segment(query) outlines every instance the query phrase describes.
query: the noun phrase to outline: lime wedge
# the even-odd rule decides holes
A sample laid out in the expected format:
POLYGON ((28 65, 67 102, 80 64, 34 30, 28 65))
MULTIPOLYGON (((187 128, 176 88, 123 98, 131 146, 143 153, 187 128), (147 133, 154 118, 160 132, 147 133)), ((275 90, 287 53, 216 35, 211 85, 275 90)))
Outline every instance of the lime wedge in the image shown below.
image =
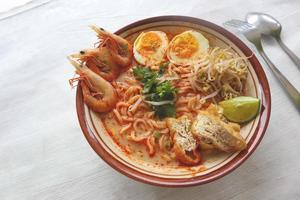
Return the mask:
POLYGON ((244 123, 249 121, 255 118, 259 112, 260 110, 260 99, 255 98, 253 97, 242 96, 238 97, 223 101, 219 103, 220 105, 223 109, 223 113, 226 118, 230 121, 240 123, 244 123))

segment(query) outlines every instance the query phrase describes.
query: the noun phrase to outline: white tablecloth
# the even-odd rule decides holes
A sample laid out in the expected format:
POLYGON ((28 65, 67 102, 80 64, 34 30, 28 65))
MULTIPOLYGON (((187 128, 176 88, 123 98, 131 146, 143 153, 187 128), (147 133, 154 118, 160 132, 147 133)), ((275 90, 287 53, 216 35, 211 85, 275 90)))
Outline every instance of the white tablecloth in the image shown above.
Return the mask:
MULTIPOLYGON (((80 129, 75 110, 75 90, 71 90, 67 80, 72 77, 74 70, 66 59, 66 55, 92 44, 96 39, 93 32, 86 26, 93 24, 97 24, 113 32, 126 24, 148 17, 162 15, 185 15, 205 19, 220 25, 226 20, 234 18, 243 19, 248 11, 259 11, 271 14, 283 24, 283 40, 296 54, 300 55, 300 0, 281 0, 247 1, 242 0, 224 1, 212 0, 206 1, 152 0, 126 1, 100 0, 71 1, 53 0, 46 5, 10 18, 0 21, 0 92, 0 200, 13 199, 130 199, 134 200, 163 199, 177 200, 188 199, 214 200, 219 199, 300 199, 300 115, 293 106, 273 76, 266 70, 271 88, 272 96, 272 111, 270 123, 263 141, 255 152, 243 165, 227 176, 211 183, 196 187, 176 189, 154 187, 134 181, 118 173, 99 158, 86 141, 80 129)), ((300 89, 300 72, 273 40, 269 39, 264 42, 267 53, 284 74, 300 89)))

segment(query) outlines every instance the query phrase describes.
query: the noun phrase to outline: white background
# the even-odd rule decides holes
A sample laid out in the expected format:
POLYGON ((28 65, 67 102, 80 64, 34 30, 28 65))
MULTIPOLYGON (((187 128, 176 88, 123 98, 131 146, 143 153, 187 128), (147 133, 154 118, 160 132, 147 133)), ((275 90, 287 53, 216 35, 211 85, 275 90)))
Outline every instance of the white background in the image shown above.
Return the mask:
MULTIPOLYGON (((66 59, 66 55, 83 48, 91 46, 96 39, 93 32, 87 26, 91 24, 96 24, 114 32, 123 26, 140 19, 160 15, 186 15, 205 19, 220 25, 225 21, 234 18, 243 19, 248 11, 261 11, 271 14, 283 24, 283 41, 300 57, 300 0, 283 1, 279 0, 249 1, 242 0, 224 1, 212 0, 208 1, 150 0, 129 1, 97 0, 77 0, 71 1, 53 0, 46 5, 10 18, 0 21, 0 165, 0 199, 105 199, 131 199, 135 200, 162 199, 178 200, 197 199, 205 200, 228 199, 232 200, 243 199, 300 199, 300 116, 274 78, 266 68, 272 94, 272 111, 270 123, 263 141, 253 155, 240 167, 230 174, 214 182, 197 187, 174 189, 154 187, 131 180, 115 171, 97 156, 85 140, 78 123, 75 107, 75 90, 71 90, 67 80, 73 76, 73 69, 66 59)), ((268 54, 281 71, 300 89, 300 72, 272 39, 267 39, 264 43, 268 54)))
POLYGON ((0 4, 0 12, 5 12, 18 6, 24 5, 25 4, 29 2, 31 0, 12 0, 8 1, 1 1, 0 4))

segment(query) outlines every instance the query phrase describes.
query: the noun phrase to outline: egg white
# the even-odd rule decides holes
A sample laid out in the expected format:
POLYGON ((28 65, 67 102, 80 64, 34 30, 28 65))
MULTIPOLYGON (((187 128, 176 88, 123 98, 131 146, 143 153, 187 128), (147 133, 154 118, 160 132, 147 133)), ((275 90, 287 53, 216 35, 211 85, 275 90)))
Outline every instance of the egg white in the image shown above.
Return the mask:
POLYGON ((149 66, 156 65, 162 62, 165 56, 166 51, 168 47, 169 41, 167 36, 166 33, 165 33, 161 31, 150 31, 148 32, 142 32, 135 41, 134 43, 133 50, 134 57, 136 61, 140 64, 149 66), (161 42, 160 46, 155 50, 155 52, 150 54, 146 56, 141 54, 138 50, 137 48, 138 44, 145 35, 150 33, 153 33, 160 38, 161 42))
POLYGON ((202 34, 198 32, 193 30, 188 30, 190 31, 186 31, 180 34, 175 36, 171 41, 169 45, 169 47, 167 51, 167 56, 170 61, 175 64, 180 65, 190 65, 196 63, 202 58, 204 54, 208 51, 209 47, 209 42, 202 34), (175 44, 175 40, 181 37, 183 37, 187 34, 191 34, 193 38, 197 41, 198 47, 198 48, 190 57, 186 58, 184 58, 177 56, 177 52, 172 51, 172 48, 175 44))

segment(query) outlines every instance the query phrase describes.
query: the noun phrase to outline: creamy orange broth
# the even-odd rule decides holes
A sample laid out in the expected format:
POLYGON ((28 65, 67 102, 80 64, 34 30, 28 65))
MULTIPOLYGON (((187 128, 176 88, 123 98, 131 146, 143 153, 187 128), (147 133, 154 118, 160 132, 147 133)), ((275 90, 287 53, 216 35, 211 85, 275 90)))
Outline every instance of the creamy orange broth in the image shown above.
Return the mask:
POLYGON ((126 138, 126 135, 120 135, 119 132, 121 127, 118 124, 116 120, 112 117, 112 118, 108 117, 104 117, 103 116, 102 121, 104 124, 106 129, 115 142, 122 150, 126 155, 136 160, 140 160, 144 162, 146 160, 150 160, 156 165, 160 165, 160 166, 168 164, 168 165, 172 165, 176 166, 177 165, 177 161, 175 160, 167 161, 162 158, 163 154, 160 152, 156 152, 154 156, 150 157, 143 143, 138 143, 131 141, 126 138))
MULTIPOLYGON (((127 156, 139 163, 145 164, 145 161, 154 165, 158 167, 168 165, 168 167, 175 168, 179 167, 189 169, 193 172, 196 173, 207 168, 204 166, 200 168, 196 171, 192 169, 188 166, 181 165, 175 158, 169 161, 165 160, 164 153, 159 151, 152 157, 150 157, 146 149, 144 144, 140 144, 131 141, 127 139, 125 135, 121 136, 119 133, 121 127, 118 123, 114 118, 111 113, 107 115, 102 115, 101 118, 107 132, 114 141, 120 148, 124 153, 127 156)), ((201 151, 202 161, 208 163, 212 163, 220 159, 226 153, 215 150, 208 150, 204 151, 201 151)))
MULTIPOLYGON (((159 167, 168 165, 168 168, 179 168, 191 169, 192 174, 206 169, 205 165, 201 166, 204 162, 208 163, 212 163, 224 157, 227 153, 222 152, 215 150, 201 150, 201 162, 197 165, 199 166, 196 171, 189 167, 181 164, 176 160, 174 153, 168 152, 164 152, 160 151, 156 144, 156 150, 154 155, 150 156, 146 146, 144 142, 135 142, 128 139, 128 134, 119 134, 122 127, 118 122, 114 116, 113 112, 108 113, 100 115, 103 124, 107 132, 113 140, 120 148, 124 153, 128 157, 136 162, 159 167)), ((170 40, 176 35, 181 33, 187 29, 183 27, 177 28, 171 28, 167 27, 165 28, 161 28, 160 30, 165 32, 170 40)), ((214 38, 209 35, 205 35, 210 42, 211 43, 217 46, 226 47, 221 43, 214 38)), ((131 35, 126 39, 130 41, 131 45, 138 35, 137 33, 131 35)), ((129 72, 125 72, 116 80, 121 82, 128 76, 129 72)), ((136 66, 137 62, 133 59, 131 67, 136 66)), ((204 109, 207 105, 203 107, 204 109)))

